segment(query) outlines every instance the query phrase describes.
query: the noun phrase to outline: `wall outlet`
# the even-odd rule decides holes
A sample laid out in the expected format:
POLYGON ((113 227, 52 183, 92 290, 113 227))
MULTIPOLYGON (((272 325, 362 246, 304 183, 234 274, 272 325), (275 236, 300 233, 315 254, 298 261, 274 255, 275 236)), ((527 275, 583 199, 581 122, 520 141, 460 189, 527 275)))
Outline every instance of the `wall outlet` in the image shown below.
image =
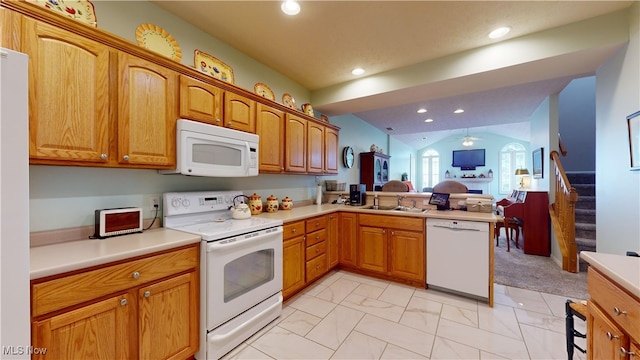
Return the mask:
POLYGON ((159 212, 160 210, 160 196, 154 195, 153 195, 149 197, 149 210, 153 213, 151 214, 155 214, 156 209, 156 205, 159 212))

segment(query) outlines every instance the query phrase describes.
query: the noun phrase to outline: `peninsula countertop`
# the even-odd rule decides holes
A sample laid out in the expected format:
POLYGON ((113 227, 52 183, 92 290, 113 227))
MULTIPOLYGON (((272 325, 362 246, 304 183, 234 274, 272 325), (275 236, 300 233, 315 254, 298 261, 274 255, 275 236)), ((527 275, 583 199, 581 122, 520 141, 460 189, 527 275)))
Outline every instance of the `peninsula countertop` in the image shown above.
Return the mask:
POLYGON ((584 251, 580 253, 580 257, 586 260, 592 266, 607 276, 636 297, 640 298, 640 258, 621 255, 619 255, 584 251))

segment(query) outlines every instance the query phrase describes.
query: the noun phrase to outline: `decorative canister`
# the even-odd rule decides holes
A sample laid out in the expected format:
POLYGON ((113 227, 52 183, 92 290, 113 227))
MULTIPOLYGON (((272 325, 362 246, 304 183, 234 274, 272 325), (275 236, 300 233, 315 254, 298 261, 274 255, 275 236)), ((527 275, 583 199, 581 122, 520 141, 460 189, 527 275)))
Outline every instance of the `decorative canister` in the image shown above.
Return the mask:
POLYGON ((255 193, 249 197, 249 204, 250 210, 252 215, 259 215, 262 211, 263 204, 262 203, 261 197, 255 193))
POLYGON ((278 198, 273 195, 271 195, 267 198, 266 207, 266 211, 272 213, 277 212, 279 207, 279 205, 278 198))
POLYGON ((281 207, 284 210, 291 210, 293 205, 293 200, 288 197, 286 197, 282 200, 281 207))

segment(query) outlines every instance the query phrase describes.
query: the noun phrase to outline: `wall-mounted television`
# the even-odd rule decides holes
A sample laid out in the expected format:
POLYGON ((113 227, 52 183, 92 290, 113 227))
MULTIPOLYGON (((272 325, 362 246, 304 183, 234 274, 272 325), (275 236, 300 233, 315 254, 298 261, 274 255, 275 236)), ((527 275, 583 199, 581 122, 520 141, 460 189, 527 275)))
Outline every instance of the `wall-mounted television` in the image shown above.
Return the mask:
POLYGON ((467 150, 453 150, 452 163, 452 167, 459 167, 463 170, 475 170, 479 166, 485 166, 485 149, 471 149, 467 150))

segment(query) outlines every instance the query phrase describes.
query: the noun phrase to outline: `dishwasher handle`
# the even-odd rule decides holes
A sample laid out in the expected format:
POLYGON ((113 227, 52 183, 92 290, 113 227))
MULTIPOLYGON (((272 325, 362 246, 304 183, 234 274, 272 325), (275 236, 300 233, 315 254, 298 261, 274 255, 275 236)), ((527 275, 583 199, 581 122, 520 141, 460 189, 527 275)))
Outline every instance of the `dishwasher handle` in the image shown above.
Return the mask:
POLYGON ((439 228, 443 228, 448 230, 459 231, 474 231, 478 232, 482 230, 474 228, 464 228, 456 227, 441 225, 433 225, 433 227, 439 228))

